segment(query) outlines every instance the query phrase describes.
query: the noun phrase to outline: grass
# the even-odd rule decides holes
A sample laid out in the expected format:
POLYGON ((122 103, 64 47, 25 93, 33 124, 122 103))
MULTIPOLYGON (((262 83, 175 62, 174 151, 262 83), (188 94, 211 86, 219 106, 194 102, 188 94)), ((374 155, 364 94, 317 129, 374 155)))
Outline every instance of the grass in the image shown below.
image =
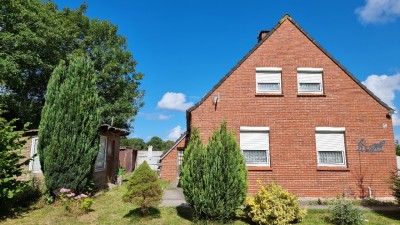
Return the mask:
MULTIPOLYGON (((42 224, 58 224, 62 225, 71 224, 164 224, 168 225, 178 224, 180 225, 193 224, 192 212, 190 208, 174 207, 161 207, 157 209, 152 209, 150 214, 144 218, 140 216, 140 210, 131 204, 122 202, 122 196, 126 189, 124 186, 114 188, 108 191, 104 191, 96 197, 93 206, 93 211, 83 215, 75 216, 67 214, 64 210, 62 206, 58 204, 48 205, 39 204, 34 206, 29 209, 23 209, 14 217, 0 218, 0 224, 9 225, 42 224)), ((400 212, 388 211, 364 211, 365 216, 368 221, 366 224, 371 225, 388 224, 386 225, 396 224, 400 224, 400 212)), ((308 210, 308 215, 302 223, 297 223, 300 225, 313 225, 330 224, 327 219, 329 216, 329 210, 308 210)), ((237 225, 251 223, 242 215, 238 214, 237 218, 230 223, 237 225)), ((197 221, 196 224, 218 224, 218 222, 207 222, 197 221)))

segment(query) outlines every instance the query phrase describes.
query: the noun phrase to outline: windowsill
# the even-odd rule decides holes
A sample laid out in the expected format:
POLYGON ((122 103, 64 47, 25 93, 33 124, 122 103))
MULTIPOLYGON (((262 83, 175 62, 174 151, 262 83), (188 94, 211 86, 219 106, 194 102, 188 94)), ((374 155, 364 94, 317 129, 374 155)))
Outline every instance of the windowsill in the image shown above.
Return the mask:
POLYGON ((350 171, 350 169, 346 167, 338 166, 318 166, 317 169, 317 171, 350 171))
POLYGON ((273 169, 269 166, 246 166, 247 170, 250 171, 272 171, 273 169))
POLYGON ((297 97, 326 97, 326 94, 318 93, 299 93, 298 92, 297 97))
POLYGON ((255 95, 256 97, 260 96, 269 97, 284 97, 284 94, 280 93, 256 93, 255 95))

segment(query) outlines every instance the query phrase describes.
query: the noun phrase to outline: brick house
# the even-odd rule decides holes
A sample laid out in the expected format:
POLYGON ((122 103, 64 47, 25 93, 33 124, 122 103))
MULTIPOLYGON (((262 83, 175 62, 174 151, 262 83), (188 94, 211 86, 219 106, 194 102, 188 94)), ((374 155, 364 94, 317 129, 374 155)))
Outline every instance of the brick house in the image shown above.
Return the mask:
POLYGON ((380 100, 303 30, 289 15, 285 15, 271 31, 261 31, 257 44, 193 107, 187 110, 187 131, 162 158, 162 180, 178 181, 179 154, 185 148, 191 127, 198 127, 202 138, 205 143, 215 129, 219 127, 222 121, 227 120, 228 129, 233 130, 245 158, 248 171, 249 192, 254 194, 258 189, 256 181, 274 180, 291 192, 301 197, 331 197, 342 195, 353 197, 390 197, 391 193, 386 182, 390 171, 396 168, 396 160, 393 129, 391 116, 395 111, 380 100))
MULTIPOLYGON (((119 156, 120 136, 125 136, 129 134, 129 131, 122 129, 116 128, 106 124, 102 124, 100 128, 100 144, 99 153, 95 163, 94 180, 96 187, 106 187, 108 183, 115 183, 118 171, 119 165, 119 156)), ((26 132, 24 136, 28 138, 23 150, 22 149, 22 154, 29 158, 36 154, 37 152, 38 134, 38 130, 31 130, 26 132)), ((38 156, 36 156, 25 169, 31 173, 26 174, 22 179, 28 179, 32 176, 43 177, 38 156)))

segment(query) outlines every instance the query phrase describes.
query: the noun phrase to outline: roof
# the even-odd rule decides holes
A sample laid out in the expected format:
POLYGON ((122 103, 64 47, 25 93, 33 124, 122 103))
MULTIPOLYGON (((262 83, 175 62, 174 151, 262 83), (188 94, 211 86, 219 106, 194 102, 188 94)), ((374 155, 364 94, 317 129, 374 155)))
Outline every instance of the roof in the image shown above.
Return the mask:
POLYGON ((188 132, 187 131, 185 132, 179 137, 171 148, 163 154, 162 153, 160 161, 162 161, 164 157, 165 158, 180 142, 187 136, 188 132))
MULTIPOLYGON (((130 131, 123 129, 114 127, 110 125, 106 124, 102 124, 100 127, 101 131, 113 133, 120 133, 120 136, 125 136, 130 134, 130 131)), ((25 131, 24 136, 31 136, 38 135, 39 130, 37 129, 33 129, 31 130, 25 131)))
POLYGON ((205 95, 202 99, 193 106, 187 110, 188 114, 194 110, 202 104, 221 84, 241 65, 250 55, 270 37, 281 25, 285 20, 289 21, 293 24, 313 43, 327 56, 339 67, 354 81, 372 97, 379 103, 388 110, 395 110, 389 106, 381 100, 374 94, 364 85, 351 73, 320 45, 309 35, 291 18, 289 14, 285 14, 282 18, 273 28, 270 32, 266 33, 265 37, 260 40, 237 64, 209 91, 205 95))

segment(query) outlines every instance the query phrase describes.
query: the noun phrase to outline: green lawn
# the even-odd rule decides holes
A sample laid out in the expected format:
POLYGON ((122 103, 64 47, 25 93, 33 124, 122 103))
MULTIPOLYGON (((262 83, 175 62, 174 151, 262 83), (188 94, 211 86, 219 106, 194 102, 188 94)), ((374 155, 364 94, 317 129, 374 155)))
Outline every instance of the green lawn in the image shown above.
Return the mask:
MULTIPOLYGON (((32 209, 21 213, 15 218, 0 218, 0 224, 8 225, 39 224, 129 224, 177 224, 179 225, 192 224, 191 210, 187 208, 163 207, 153 211, 150 217, 144 218, 139 217, 139 210, 131 204, 121 202, 122 195, 125 191, 125 187, 118 187, 106 192, 95 198, 95 202, 93 206, 94 211, 77 217, 66 214, 63 208, 57 204, 40 206, 40 203, 33 207, 38 209, 32 209)), ((400 224, 400 212, 383 212, 365 211, 366 220, 369 220, 366 225, 376 225, 380 224, 385 225, 396 224, 400 224)), ((303 222, 298 224, 329 224, 326 219, 329 214, 327 210, 309 210, 308 215, 303 222)), ((231 224, 249 224, 246 219, 239 216, 231 224)), ((214 222, 213 224, 218 224, 214 222)))

